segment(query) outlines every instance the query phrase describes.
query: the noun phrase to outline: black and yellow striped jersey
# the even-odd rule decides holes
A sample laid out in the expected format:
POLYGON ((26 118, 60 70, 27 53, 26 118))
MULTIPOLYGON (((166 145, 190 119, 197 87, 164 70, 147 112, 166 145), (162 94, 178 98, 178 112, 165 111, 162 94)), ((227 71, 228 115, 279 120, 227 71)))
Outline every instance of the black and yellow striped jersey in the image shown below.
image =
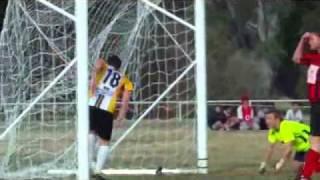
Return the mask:
POLYGON ((94 106, 112 113, 114 113, 114 112, 116 108, 118 99, 121 94, 122 91, 132 91, 133 89, 133 84, 125 75, 118 71, 112 66, 105 64, 102 70, 96 74, 96 82, 97 86, 96 93, 94 94, 90 93, 90 97, 89 104, 90 106, 94 106))

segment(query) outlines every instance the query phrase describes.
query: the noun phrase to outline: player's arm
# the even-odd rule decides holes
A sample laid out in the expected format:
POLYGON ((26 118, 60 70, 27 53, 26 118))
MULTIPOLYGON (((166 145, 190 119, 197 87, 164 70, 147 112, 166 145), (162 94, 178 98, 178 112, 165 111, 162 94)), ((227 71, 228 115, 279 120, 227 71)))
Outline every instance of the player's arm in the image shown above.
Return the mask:
POLYGON ((127 112, 129 108, 129 104, 131 95, 133 89, 133 85, 131 81, 126 78, 125 77, 124 88, 124 93, 123 91, 122 98, 120 108, 118 115, 117 120, 123 120, 126 116, 127 112))
POLYGON ((261 162, 259 170, 259 173, 263 174, 266 170, 267 163, 269 162, 273 154, 275 147, 276 147, 276 143, 270 143, 267 149, 265 155, 264 160, 265 161, 261 162))
POLYGON ((287 126, 284 125, 281 129, 280 132, 282 139, 282 141, 284 145, 284 149, 282 157, 277 163, 275 167, 276 172, 277 171, 280 171, 284 165, 287 160, 289 159, 291 154, 293 150, 293 143, 295 139, 295 137, 291 127, 287 126))
POLYGON ((90 89, 91 93, 94 94, 95 94, 96 90, 96 85, 97 87, 96 82, 97 74, 102 71, 106 64, 104 60, 101 58, 97 60, 94 66, 91 74, 90 89))
POLYGON ((310 35, 310 33, 306 32, 301 38, 297 46, 293 55, 292 60, 296 63, 303 63, 305 62, 301 62, 304 52, 304 47, 305 41, 310 35))
POLYGON ((281 170, 285 163, 291 156, 293 150, 293 146, 292 142, 288 142, 284 144, 285 148, 284 146, 284 151, 282 157, 277 163, 275 167, 276 171, 277 171, 281 170))
POLYGON ((121 120, 125 119, 125 117, 127 113, 129 107, 129 103, 131 95, 131 91, 125 90, 123 93, 121 103, 120 109, 118 115, 117 120, 121 121, 121 120))
POLYGON ((293 146, 292 142, 290 142, 283 145, 285 146, 282 158, 283 159, 286 161, 287 160, 290 158, 293 150, 293 146))
POLYGON ((265 163, 269 162, 272 157, 276 144, 276 143, 272 144, 269 144, 269 145, 266 152, 264 160, 264 162, 267 162, 265 163))

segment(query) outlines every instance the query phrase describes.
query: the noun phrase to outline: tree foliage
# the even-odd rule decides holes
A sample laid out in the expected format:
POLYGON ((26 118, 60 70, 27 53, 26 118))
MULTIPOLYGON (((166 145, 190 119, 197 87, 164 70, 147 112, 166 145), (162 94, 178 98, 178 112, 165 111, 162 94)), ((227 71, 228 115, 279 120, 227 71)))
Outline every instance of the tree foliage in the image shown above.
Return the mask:
MULTIPOLYGON (((248 93, 254 98, 276 98, 280 97, 299 98, 305 98, 305 68, 294 64, 291 60, 291 56, 300 37, 305 31, 320 31, 320 1, 282 0, 206 0, 207 4, 207 20, 208 70, 208 91, 209 99, 236 99, 244 93, 248 93)), ((5 12, 7 0, 1 0, 0 5, 1 9, 0 18, 3 19, 5 12)))
POLYGON ((207 31, 208 57, 208 90, 209 98, 216 99, 236 99, 244 93, 248 93, 255 98, 277 98, 281 97, 298 98, 305 98, 305 68, 294 64, 291 59, 292 54, 299 39, 302 34, 307 31, 320 31, 320 21, 318 17, 320 10, 320 2, 315 1, 271 0, 267 1, 261 0, 248 0, 244 1, 234 0, 208 0, 207 20, 208 27, 207 31))

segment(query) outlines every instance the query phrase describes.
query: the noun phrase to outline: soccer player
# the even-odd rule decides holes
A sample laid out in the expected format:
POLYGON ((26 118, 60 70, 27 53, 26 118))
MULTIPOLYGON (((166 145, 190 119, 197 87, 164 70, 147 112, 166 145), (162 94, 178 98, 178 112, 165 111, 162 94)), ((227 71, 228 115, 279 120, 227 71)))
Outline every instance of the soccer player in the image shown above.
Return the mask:
POLYGON ((310 127, 302 123, 288 120, 282 119, 281 115, 277 110, 273 110, 266 113, 266 122, 269 129, 268 136, 269 146, 264 160, 261 164, 259 169, 260 173, 264 173, 266 169, 267 163, 270 160, 276 146, 276 144, 283 143, 285 147, 282 157, 276 164, 275 168, 277 172, 283 167, 286 161, 290 158, 293 151, 295 152, 294 158, 294 166, 299 178, 300 174, 300 171, 302 167, 305 160, 305 156, 310 148, 310 143, 309 139, 310 131, 310 127))
POLYGON ((309 67, 307 75, 308 92, 308 97, 310 102, 311 108, 310 114, 311 116, 310 124, 311 128, 311 148, 307 155, 306 161, 304 167, 302 171, 301 180, 306 180, 311 179, 312 175, 319 163, 320 157, 320 76, 319 72, 320 64, 320 33, 311 33, 307 32, 302 36, 293 56, 293 61, 300 64, 306 65, 309 67), (307 49, 311 52, 306 52, 307 49))
POLYGON ((131 93, 133 89, 133 85, 131 81, 123 74, 119 70, 121 66, 121 61, 119 57, 115 55, 111 55, 107 58, 107 64, 104 59, 98 59, 93 69, 91 82, 90 85, 90 96, 89 105, 90 123, 89 146, 89 159, 92 164, 94 155, 93 154, 95 150, 96 143, 95 141, 97 135, 99 138, 99 147, 97 151, 97 161, 94 168, 94 173, 99 174, 106 163, 109 153, 109 142, 111 138, 113 126, 114 114, 115 110, 117 106, 118 98, 122 96, 122 100, 120 104, 120 108, 116 120, 118 123, 125 118, 128 108, 131 93))

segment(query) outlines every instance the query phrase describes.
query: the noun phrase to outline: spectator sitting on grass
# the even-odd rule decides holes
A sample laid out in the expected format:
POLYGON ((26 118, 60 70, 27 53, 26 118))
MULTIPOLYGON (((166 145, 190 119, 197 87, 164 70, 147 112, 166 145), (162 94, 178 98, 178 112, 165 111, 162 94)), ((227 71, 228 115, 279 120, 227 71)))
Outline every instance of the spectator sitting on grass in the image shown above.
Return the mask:
POLYGON ((293 102, 292 104, 292 108, 287 110, 286 114, 285 119, 296 121, 303 122, 303 117, 302 110, 300 108, 299 103, 293 102))
POLYGON ((233 111, 232 107, 226 107, 224 111, 224 113, 226 117, 225 130, 239 130, 239 121, 237 117, 233 111))
POLYGON ((251 105, 250 106, 249 97, 247 96, 242 96, 241 99, 241 105, 238 107, 237 112, 237 116, 240 122, 240 130, 255 130, 259 129, 259 127, 257 123, 255 121, 254 115, 254 111, 251 105))
POLYGON ((262 108, 260 107, 257 111, 256 121, 259 125, 260 130, 266 130, 268 129, 266 124, 265 113, 268 112, 268 108, 262 108))
POLYGON ((209 123, 209 128, 212 130, 224 130, 225 128, 226 118, 225 113, 224 113, 222 108, 220 106, 216 106, 214 111, 209 119, 208 125, 209 123))

